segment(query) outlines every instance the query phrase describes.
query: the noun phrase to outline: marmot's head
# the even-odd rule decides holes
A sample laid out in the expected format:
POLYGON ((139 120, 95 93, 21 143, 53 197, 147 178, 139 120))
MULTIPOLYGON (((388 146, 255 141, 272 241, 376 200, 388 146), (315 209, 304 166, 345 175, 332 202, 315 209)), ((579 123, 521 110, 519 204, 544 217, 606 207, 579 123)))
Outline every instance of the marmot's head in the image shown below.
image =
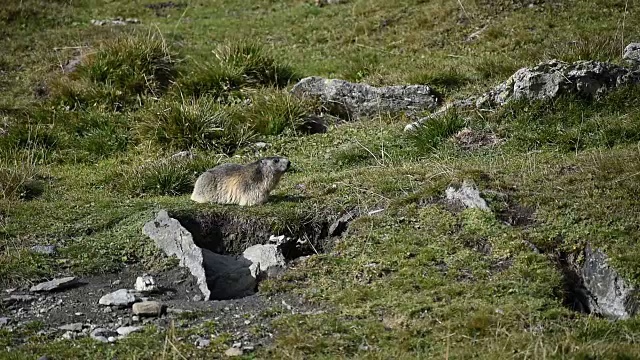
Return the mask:
POLYGON ((267 157, 259 160, 261 166, 263 170, 269 169, 271 173, 277 174, 281 174, 285 172, 289 169, 290 165, 290 161, 286 158, 282 157, 267 157))

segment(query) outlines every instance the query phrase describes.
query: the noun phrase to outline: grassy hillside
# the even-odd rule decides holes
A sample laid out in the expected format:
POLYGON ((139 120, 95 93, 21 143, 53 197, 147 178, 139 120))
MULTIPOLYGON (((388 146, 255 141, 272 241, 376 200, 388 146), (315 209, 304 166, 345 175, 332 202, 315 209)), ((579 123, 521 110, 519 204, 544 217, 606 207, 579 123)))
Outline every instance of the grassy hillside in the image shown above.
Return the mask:
MULTIPOLYGON (((531 358, 632 359, 640 354, 640 319, 614 321, 572 310, 559 257, 578 254, 589 243, 606 251, 616 269, 632 284, 640 286, 640 87, 624 87, 596 101, 567 97, 546 102, 514 103, 489 114, 447 117, 412 135, 402 130, 412 120, 401 114, 384 114, 357 121, 333 124, 326 134, 304 135, 298 126, 305 116, 323 111, 317 102, 298 99, 288 93, 299 78, 315 75, 377 85, 428 84, 448 101, 480 93, 503 81, 517 69, 551 59, 619 62, 625 44, 640 40, 640 11, 636 2, 621 0, 356 0, 320 7, 303 0, 208 0, 184 2, 68 0, 8 0, 0 11, 0 288, 24 287, 60 275, 86 276, 116 272, 129 265, 154 271, 171 267, 140 229, 161 208, 193 213, 215 211, 282 224, 301 218, 320 220, 350 209, 385 211, 352 221, 346 235, 281 278, 260 283, 261 295, 294 294, 327 310, 319 314, 274 315, 272 344, 248 354, 245 358, 487 358, 531 358), (196 176, 202 171, 222 162, 245 162, 271 155, 287 156, 293 164, 267 204, 253 208, 194 204, 188 198, 196 176), (471 178, 487 195, 492 212, 453 208, 441 201, 447 186, 471 178), (457 145, 450 137, 464 127, 499 139, 497 145, 470 150, 457 145), (58 245, 57 256, 45 256, 29 251, 33 245, 58 245), (92 20, 137 18, 136 24, 95 26, 92 20), (183 150, 193 150, 194 159, 172 160, 169 156, 183 150), (254 143, 265 142, 268 146, 257 150, 254 143)), ((149 329, 114 344, 98 344, 87 339, 56 341, 35 335, 46 321, 9 332, 0 328, 0 358, 28 359, 47 354, 52 358, 206 358, 223 354, 225 345, 200 350, 184 339, 193 329, 149 329)))

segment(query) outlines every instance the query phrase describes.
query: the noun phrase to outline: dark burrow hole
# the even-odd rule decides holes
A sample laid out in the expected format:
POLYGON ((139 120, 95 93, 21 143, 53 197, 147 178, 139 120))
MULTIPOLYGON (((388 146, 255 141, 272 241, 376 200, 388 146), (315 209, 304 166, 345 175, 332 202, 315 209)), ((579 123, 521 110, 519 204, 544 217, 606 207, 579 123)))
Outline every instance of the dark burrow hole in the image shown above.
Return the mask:
POLYGON ((222 255, 240 255, 249 247, 259 244, 267 244, 271 236, 282 236, 301 241, 288 241, 280 247, 284 256, 287 261, 303 256, 326 252, 330 249, 331 241, 328 235, 329 224, 328 220, 316 219, 309 217, 302 217, 279 223, 265 219, 216 213, 203 213, 189 214, 183 213, 172 215, 192 234, 195 244, 200 247, 222 255))
POLYGON ((561 253, 557 255, 557 265, 563 276, 563 291, 562 293, 563 305, 579 313, 590 314, 591 312, 589 304, 589 293, 584 284, 584 281, 574 263, 573 256, 566 253, 561 253))

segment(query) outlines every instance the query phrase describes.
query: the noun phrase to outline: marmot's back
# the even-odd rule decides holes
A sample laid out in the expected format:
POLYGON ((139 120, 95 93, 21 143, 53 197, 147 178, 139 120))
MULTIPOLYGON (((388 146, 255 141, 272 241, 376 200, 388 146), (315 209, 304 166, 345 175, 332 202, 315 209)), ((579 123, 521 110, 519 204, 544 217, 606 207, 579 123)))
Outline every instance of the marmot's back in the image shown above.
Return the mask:
POLYGON ((281 157, 271 157, 262 159, 246 165, 234 164, 222 164, 206 171, 200 175, 195 184, 191 199, 200 203, 208 202, 226 204, 253 205, 263 203, 267 198, 270 192, 277 184, 281 176, 290 166, 289 160, 281 157))

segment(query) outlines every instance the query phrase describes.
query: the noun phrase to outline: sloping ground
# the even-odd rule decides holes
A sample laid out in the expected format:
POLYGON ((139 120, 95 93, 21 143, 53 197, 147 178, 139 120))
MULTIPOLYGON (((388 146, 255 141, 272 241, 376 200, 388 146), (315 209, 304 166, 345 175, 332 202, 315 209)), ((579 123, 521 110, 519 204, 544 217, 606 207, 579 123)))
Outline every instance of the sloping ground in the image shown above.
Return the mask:
POLYGON ((637 85, 622 87, 595 99, 566 94, 550 100, 516 101, 488 112, 452 113, 411 134, 403 129, 417 114, 371 114, 354 121, 329 121, 327 133, 303 135, 299 126, 307 116, 328 110, 315 102, 290 96, 288 91, 301 77, 319 76, 375 85, 424 84, 434 89, 442 103, 484 93, 522 68, 551 59, 608 61, 621 65, 624 45, 640 39, 637 4, 624 1, 351 1, 319 7, 305 1, 233 1, 169 2, 9 1, 0 15, 0 117, 0 285, 11 295, 27 293, 34 283, 72 274, 89 283, 83 287, 37 296, 33 302, 0 304, 0 358, 205 358, 221 356, 236 344, 247 358, 636 358, 640 352, 636 289, 640 284, 640 197, 640 105, 637 85), (169 209, 195 236, 221 233, 225 249, 234 254, 270 235, 312 236, 313 254, 279 276, 260 282, 257 295, 210 304, 193 298, 197 291, 176 264, 163 256, 141 229, 161 209, 169 209), (271 155, 287 156, 294 165, 265 205, 251 208, 195 204, 188 199, 196 174, 221 162, 245 162, 271 155), (175 291, 151 296, 175 310, 155 320, 134 319, 129 308, 105 312, 97 300, 108 291, 130 286, 145 271, 175 291), (446 201, 445 189, 471 180, 475 183, 491 211, 471 209, 446 201), (92 326, 145 325, 144 329, 114 343, 101 343, 85 335, 92 326), (620 281, 630 295, 622 307, 626 316, 603 313, 604 301, 595 297, 594 283, 612 284, 613 302, 620 301, 620 281), (331 237, 327 228, 339 217, 355 208, 359 215, 340 236, 331 237), (76 317, 86 332, 67 336, 56 327, 76 317), (56 245, 52 255, 34 252, 34 245, 56 245), (171 154, 190 149, 194 158, 172 159, 171 154), (110 20, 94 26, 91 20, 110 20))

